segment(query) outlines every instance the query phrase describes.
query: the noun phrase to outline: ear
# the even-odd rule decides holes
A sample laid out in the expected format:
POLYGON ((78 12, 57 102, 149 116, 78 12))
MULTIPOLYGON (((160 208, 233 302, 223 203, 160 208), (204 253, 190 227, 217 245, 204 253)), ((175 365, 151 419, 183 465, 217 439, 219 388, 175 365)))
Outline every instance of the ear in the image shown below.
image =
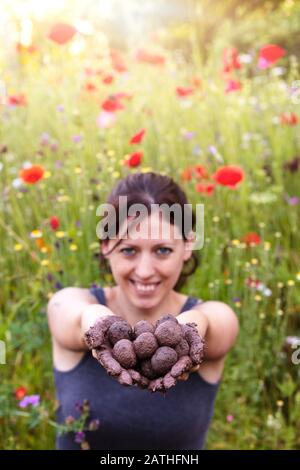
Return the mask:
POLYGON ((187 238, 188 239, 184 241, 184 261, 188 261, 191 258, 194 245, 195 245, 195 234, 194 232, 190 232, 187 238))

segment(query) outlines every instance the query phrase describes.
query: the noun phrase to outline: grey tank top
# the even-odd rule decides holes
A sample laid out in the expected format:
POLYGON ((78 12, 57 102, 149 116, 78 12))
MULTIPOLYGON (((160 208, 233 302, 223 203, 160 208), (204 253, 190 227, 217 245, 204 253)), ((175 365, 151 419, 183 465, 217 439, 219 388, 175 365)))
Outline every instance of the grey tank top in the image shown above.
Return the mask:
MULTIPOLYGON (((77 365, 69 371, 62 372, 54 368, 54 377, 56 388, 56 395, 59 405, 56 414, 57 422, 63 424, 67 416, 79 417, 78 404, 87 399, 90 404, 90 413, 89 420, 99 420, 99 428, 95 431, 85 431, 86 438, 92 450, 154 450, 158 449, 173 450, 199 450, 204 448, 207 431, 213 415, 214 403, 216 395, 220 382, 212 384, 203 379, 197 372, 190 375, 188 381, 180 381, 164 395, 159 392, 152 392, 133 386, 127 387, 119 384, 116 380, 108 375, 105 370, 93 357, 88 350, 77 365)), ((56 436, 56 448, 62 450, 80 449, 80 444, 75 442, 75 436, 73 432, 56 436)), ((96 287, 89 290, 101 304, 106 304, 104 289, 96 287)), ((194 307, 201 300, 189 296, 181 311, 186 311, 194 307)))

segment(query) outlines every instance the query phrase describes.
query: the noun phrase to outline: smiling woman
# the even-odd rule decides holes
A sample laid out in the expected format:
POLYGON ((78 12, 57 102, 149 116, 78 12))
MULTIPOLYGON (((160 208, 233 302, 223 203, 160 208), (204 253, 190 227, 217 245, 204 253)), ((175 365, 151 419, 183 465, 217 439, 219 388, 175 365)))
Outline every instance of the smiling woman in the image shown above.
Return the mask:
MULTIPOLYGON (((189 275, 195 271, 197 260, 192 233, 196 216, 185 217, 183 210, 180 217, 171 210, 176 203, 183 209, 188 200, 181 188, 169 177, 150 172, 133 174, 120 181, 109 196, 107 201, 121 217, 106 218, 106 225, 112 224, 116 237, 101 240, 101 271, 104 263, 111 271, 115 283, 113 287, 85 289, 67 288, 55 293, 48 305, 48 318, 53 340, 54 373, 58 399, 60 403, 56 419, 61 423, 74 414, 74 404, 87 399, 91 405, 91 418, 101 423, 99 429, 86 436, 89 446, 94 449, 202 449, 213 413, 214 402, 220 381, 226 355, 234 343, 238 332, 238 322, 231 308, 221 302, 204 302, 199 299, 181 294, 179 290, 189 275), (132 385, 140 383, 134 368, 143 334, 152 340, 151 355, 141 358, 143 377, 142 389, 132 385), (107 328, 101 331, 101 338, 114 344, 112 351, 100 349, 91 333, 106 323, 107 328), (118 383, 113 376, 120 373, 119 354, 123 346, 130 350, 130 366, 124 368, 118 383), (136 204, 142 204, 150 211, 142 218, 128 216, 128 211, 136 204), (162 340, 161 331, 169 328, 173 333, 167 335, 173 350, 162 340), (159 355, 165 376, 161 377, 154 363, 159 355), (171 372, 183 362, 187 365, 181 375, 171 372), (119 202, 127 196, 127 211, 123 212, 119 202), (152 206, 170 208, 161 212, 157 210, 151 212, 152 206), (167 391, 165 397, 158 393, 151 394, 149 390, 167 391), (205 341, 204 360, 199 367, 203 355, 202 343, 205 341), (124 382, 124 371, 127 378, 124 382)), ((58 449, 75 449, 80 447, 71 434, 58 436, 57 445, 58 449)))

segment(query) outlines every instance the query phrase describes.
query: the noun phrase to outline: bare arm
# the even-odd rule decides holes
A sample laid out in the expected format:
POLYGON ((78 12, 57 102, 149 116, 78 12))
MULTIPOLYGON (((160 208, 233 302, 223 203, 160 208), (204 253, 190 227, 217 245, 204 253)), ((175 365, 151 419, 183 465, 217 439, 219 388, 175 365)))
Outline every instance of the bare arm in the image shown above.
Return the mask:
POLYGON ((215 301, 208 301, 191 310, 184 312, 177 317, 178 321, 181 323, 193 322, 197 324, 198 331, 205 339, 205 359, 210 360, 215 360, 220 359, 226 355, 235 343, 239 330, 239 325, 237 317, 233 310, 226 303, 215 301))
POLYGON ((88 349, 83 337, 84 333, 101 316, 111 315, 114 313, 105 306, 95 303, 94 297, 83 289, 69 287, 61 290, 54 294, 48 303, 47 310, 49 328, 54 341, 62 348, 74 351, 82 351, 88 349))

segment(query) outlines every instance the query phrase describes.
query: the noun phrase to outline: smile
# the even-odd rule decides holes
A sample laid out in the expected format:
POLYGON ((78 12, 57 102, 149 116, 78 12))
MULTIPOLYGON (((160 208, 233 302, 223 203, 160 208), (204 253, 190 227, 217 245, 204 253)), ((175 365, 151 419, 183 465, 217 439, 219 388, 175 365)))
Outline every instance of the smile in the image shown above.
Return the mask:
POLYGON ((149 293, 154 291, 156 287, 160 284, 160 282, 152 283, 142 283, 130 279, 130 281, 135 287, 138 292, 149 292, 149 293))

